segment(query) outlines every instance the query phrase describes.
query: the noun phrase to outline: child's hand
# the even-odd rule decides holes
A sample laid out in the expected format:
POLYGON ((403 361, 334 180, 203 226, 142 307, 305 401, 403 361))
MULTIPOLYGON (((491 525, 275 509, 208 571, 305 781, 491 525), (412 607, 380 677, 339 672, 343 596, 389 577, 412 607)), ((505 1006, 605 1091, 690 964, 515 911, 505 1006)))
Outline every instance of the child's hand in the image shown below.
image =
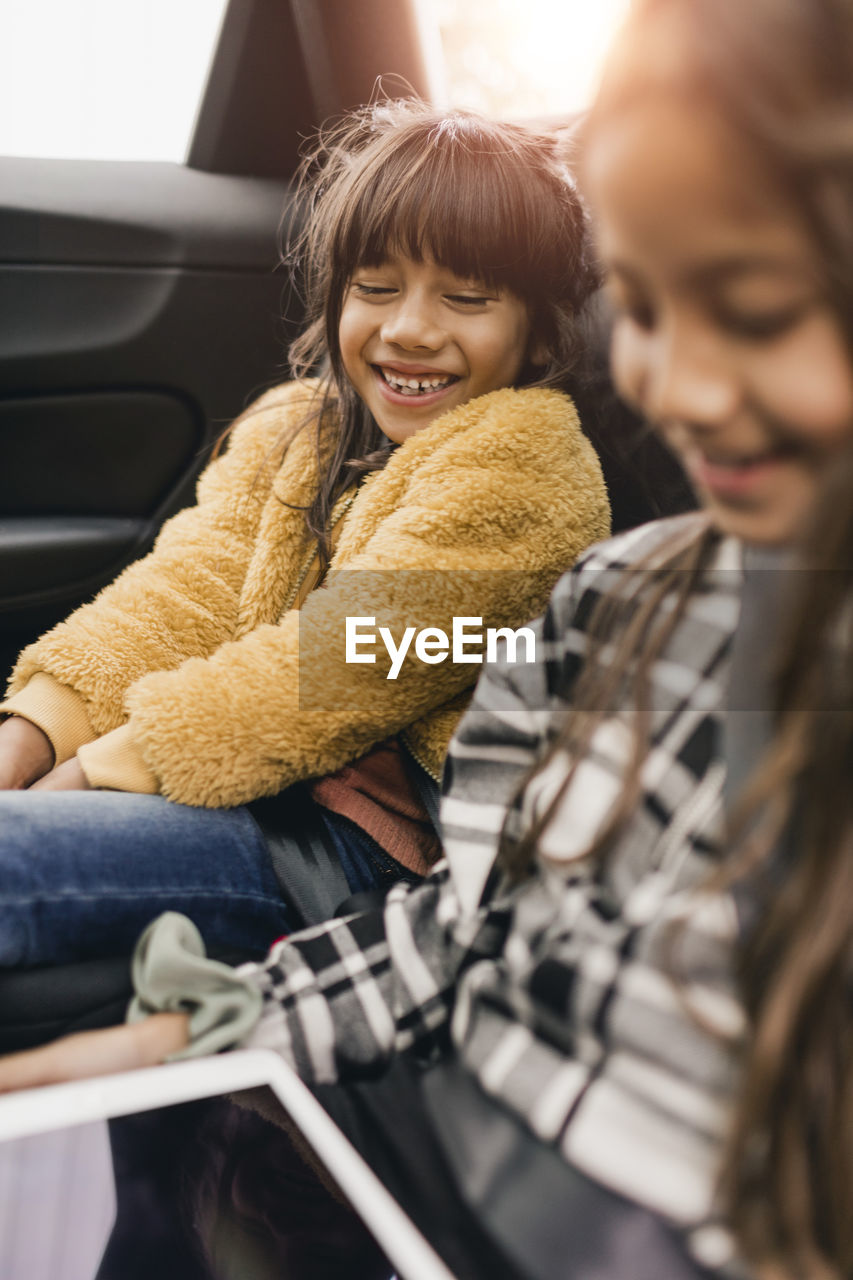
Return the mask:
POLYGON ((159 1064, 169 1055, 185 1047, 188 1042, 188 1015, 181 1013, 158 1013, 138 1023, 71 1035, 41 1048, 11 1055, 0 1059, 0 1093, 95 1076, 116 1073, 159 1064))
POLYGON ((85 790, 90 789, 90 783, 75 756, 52 769, 33 784, 30 789, 59 790, 85 790))
POLYGON ((25 789, 51 771, 54 763, 54 750, 46 733, 31 721, 18 716, 10 716, 0 724, 0 789, 25 789))

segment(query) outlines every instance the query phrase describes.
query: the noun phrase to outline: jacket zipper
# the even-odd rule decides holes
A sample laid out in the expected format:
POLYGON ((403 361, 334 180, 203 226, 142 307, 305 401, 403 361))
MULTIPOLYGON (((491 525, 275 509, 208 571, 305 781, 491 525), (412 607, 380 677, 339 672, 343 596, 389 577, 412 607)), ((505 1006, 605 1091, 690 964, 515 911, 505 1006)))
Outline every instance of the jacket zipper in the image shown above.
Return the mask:
MULTIPOLYGON (((301 565, 296 579, 280 611, 280 617, 290 610, 315 559, 317 553, 316 547, 312 547, 307 553, 301 565)), ((329 528, 333 529, 346 514, 357 496, 354 492, 342 496, 333 509, 329 528)))
POLYGON ((440 787, 442 782, 442 777, 431 769, 421 758, 418 753, 414 750, 410 742, 407 738, 407 730, 405 729, 398 734, 398 739, 403 747, 419 767, 440 787))

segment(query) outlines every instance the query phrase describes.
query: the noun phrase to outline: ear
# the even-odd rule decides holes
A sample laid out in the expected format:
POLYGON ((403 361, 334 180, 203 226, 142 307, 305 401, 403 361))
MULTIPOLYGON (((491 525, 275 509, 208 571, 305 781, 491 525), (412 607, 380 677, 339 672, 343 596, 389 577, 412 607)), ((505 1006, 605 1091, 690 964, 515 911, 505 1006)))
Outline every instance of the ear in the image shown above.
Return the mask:
POLYGON ((538 334, 532 333, 528 342, 527 357, 528 362, 535 367, 542 367, 547 364, 551 356, 551 352, 547 343, 538 334))

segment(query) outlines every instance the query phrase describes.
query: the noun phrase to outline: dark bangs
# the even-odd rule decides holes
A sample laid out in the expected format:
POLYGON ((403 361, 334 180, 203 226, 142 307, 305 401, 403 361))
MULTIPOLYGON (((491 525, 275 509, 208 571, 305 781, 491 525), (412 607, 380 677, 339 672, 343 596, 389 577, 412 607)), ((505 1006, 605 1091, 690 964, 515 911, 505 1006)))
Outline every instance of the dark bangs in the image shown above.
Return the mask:
POLYGON ((523 129, 460 114, 439 118, 415 120, 392 138, 382 138, 361 157, 363 168, 354 178, 332 242, 332 270, 336 279, 349 279, 358 266, 377 266, 391 255, 402 254, 416 261, 430 260, 462 277, 479 281, 493 289, 509 290, 535 307, 564 295, 574 264, 565 249, 578 241, 577 209, 568 207, 566 184, 542 166, 542 142, 523 129))

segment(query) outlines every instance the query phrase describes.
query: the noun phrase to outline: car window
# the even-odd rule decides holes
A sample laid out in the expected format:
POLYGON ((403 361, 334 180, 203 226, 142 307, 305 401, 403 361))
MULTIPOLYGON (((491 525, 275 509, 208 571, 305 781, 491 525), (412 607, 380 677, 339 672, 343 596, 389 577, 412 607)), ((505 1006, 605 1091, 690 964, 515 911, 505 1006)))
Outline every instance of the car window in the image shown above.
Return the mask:
POLYGON ((115 160, 184 160, 226 0, 0 0, 0 155, 115 160))
POLYGON ((421 0, 426 27, 432 30, 432 52, 438 55, 438 75, 443 80, 444 98, 453 106, 472 108, 505 118, 567 115, 583 110, 591 101, 605 51, 616 28, 627 10, 627 0, 421 0))

